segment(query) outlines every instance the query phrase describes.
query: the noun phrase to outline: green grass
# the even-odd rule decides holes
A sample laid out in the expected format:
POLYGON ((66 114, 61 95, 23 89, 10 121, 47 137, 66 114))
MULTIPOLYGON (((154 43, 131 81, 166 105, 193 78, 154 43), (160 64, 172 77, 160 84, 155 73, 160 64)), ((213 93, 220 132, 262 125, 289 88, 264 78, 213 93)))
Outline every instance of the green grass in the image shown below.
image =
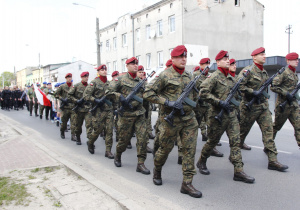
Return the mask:
POLYGON ((40 171, 40 169, 38 168, 36 168, 30 171, 33 173, 36 173, 40 171))
POLYGON ((44 169, 46 173, 49 173, 54 171, 55 170, 51 167, 45 167, 44 169))
POLYGON ((14 202, 15 205, 22 205, 26 206, 29 205, 30 200, 27 198, 31 195, 27 192, 26 187, 26 185, 24 184, 19 184, 17 183, 13 180, 8 177, 0 177, 0 206, 7 205, 8 205, 14 202))
POLYGON ((29 175, 28 178, 31 179, 36 179, 36 177, 32 175, 29 175))
POLYGON ((55 201, 53 205, 56 207, 62 207, 62 203, 61 205, 60 201, 55 201))

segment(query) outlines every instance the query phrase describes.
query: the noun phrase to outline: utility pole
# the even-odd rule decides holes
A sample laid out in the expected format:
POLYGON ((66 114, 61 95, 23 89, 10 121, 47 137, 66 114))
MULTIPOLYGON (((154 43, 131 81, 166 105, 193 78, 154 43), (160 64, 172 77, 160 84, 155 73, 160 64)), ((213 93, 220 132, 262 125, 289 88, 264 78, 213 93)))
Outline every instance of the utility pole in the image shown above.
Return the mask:
POLYGON ((99 27, 99 19, 100 18, 96 17, 96 34, 97 38, 96 36, 97 44, 97 66, 99 67, 101 64, 100 49, 100 42, 99 27))
POLYGON ((288 53, 290 53, 290 34, 294 33, 293 32, 292 30, 291 32, 292 26, 290 25, 289 24, 286 28, 285 34, 286 32, 288 35, 288 53))

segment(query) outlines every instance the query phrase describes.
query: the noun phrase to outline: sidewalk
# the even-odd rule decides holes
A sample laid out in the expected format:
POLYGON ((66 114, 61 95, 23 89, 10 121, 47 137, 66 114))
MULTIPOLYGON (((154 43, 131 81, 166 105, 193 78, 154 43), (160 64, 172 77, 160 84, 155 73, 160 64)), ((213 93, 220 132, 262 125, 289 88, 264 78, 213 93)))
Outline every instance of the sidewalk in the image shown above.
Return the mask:
POLYGON ((45 151, 48 150, 38 143, 37 139, 33 139, 35 135, 24 132, 19 123, 5 116, 0 113, 0 177, 10 177, 21 183, 26 185, 28 192, 32 195, 29 200, 28 206, 18 206, 12 205, 4 206, 0 206, 6 209, 41 209, 55 209, 59 208, 72 209, 137 209, 138 207, 124 196, 120 193, 116 193, 103 183, 92 183, 93 177, 79 170, 74 166, 65 163, 69 163, 61 157, 58 159, 52 151, 45 151), (115 197, 111 196, 108 192, 112 192, 115 197), (89 178, 86 181, 85 177, 89 178))

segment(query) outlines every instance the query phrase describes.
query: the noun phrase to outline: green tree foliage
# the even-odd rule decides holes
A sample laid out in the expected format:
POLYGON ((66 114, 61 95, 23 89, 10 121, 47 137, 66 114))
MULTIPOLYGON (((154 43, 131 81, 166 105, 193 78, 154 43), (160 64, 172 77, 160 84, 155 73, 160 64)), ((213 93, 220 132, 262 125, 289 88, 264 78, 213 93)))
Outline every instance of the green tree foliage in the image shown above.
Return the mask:
POLYGON ((3 72, 0 77, 0 87, 3 87, 3 77, 4 79, 4 86, 9 86, 11 85, 11 81, 15 80, 15 77, 13 73, 11 72, 6 72, 8 71, 4 72, 3 72))

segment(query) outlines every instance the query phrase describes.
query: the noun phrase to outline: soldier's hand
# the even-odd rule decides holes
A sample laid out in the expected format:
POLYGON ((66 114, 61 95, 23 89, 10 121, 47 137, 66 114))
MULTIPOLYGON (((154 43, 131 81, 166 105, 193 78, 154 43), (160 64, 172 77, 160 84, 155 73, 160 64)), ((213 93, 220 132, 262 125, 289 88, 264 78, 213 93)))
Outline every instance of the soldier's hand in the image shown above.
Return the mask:
POLYGON ((173 108, 175 108, 175 101, 169 101, 167 98, 164 104, 166 106, 173 108))
POLYGON ((84 100, 83 98, 82 98, 78 100, 77 99, 76 104, 80 105, 83 104, 84 100))
POLYGON ((293 100, 293 96, 288 92, 286 95, 287 100, 290 102, 294 101, 293 100))
POLYGON ((121 101, 122 106, 127 107, 129 107, 129 104, 124 96, 121 94, 119 98, 120 103, 121 101))
POLYGON ((254 97, 260 97, 261 93, 260 95, 259 91, 253 91, 253 93, 252 93, 254 97))
POLYGON ((103 106, 104 102, 104 100, 100 99, 95 99, 94 101, 97 105, 98 103, 100 107, 103 106))
POLYGON ((230 104, 226 102, 221 100, 219 103, 219 106, 225 110, 229 113, 230 111, 230 104))
POLYGON ((61 101, 66 104, 68 101, 68 99, 67 98, 63 99, 62 97, 61 101))

